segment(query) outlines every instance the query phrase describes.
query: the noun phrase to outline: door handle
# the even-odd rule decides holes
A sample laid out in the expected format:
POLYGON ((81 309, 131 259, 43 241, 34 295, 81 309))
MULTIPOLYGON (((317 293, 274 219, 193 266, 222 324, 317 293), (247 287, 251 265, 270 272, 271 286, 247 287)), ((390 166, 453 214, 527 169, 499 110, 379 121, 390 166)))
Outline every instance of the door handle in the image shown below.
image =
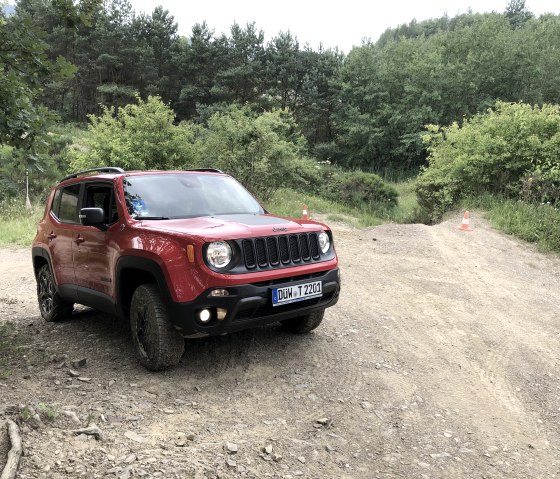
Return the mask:
POLYGON ((56 238, 57 235, 53 232, 51 232, 47 235, 48 239, 52 239, 56 238))
POLYGON ((78 235, 75 239, 74 241, 78 244, 82 243, 86 240, 80 235, 78 235))

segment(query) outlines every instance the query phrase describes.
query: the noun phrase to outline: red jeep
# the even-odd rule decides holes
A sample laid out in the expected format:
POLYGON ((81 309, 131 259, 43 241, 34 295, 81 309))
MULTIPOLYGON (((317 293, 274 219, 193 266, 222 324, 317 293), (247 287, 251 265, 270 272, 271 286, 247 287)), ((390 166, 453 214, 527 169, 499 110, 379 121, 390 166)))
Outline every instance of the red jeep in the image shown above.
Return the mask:
POLYGON ((161 370, 176 364, 184 353, 184 339, 225 333, 279 321, 286 329, 295 333, 308 333, 322 322, 325 308, 337 304, 340 288, 338 264, 330 229, 321 223, 303 219, 290 219, 271 215, 233 178, 217 170, 163 171, 126 172, 119 168, 107 167, 80 172, 65 178, 50 192, 45 211, 33 243, 32 253, 40 312, 45 321, 56 321, 69 317, 77 303, 130 319, 133 342, 142 364, 150 370, 161 370))

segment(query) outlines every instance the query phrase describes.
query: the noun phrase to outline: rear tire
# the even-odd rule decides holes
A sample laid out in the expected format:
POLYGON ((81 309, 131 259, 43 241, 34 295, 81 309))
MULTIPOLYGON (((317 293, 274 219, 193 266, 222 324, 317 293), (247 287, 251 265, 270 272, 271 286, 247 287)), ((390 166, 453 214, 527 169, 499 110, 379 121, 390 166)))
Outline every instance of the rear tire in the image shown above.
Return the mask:
POLYGON ((37 274, 37 296, 41 315, 47 322, 57 322, 71 317, 73 309, 73 303, 64 300, 57 291, 55 281, 52 273, 48 264, 44 264, 39 270, 37 274))
POLYGON ((153 284, 145 284, 138 287, 133 294, 130 312, 130 321, 133 344, 142 365, 152 371, 161 371, 178 364, 184 352, 184 339, 169 321, 167 312, 158 287, 153 284))
POLYGON ((308 333, 313 330, 317 328, 321 323, 323 319, 324 315, 324 309, 310 312, 304 316, 293 318, 281 321, 283 328, 292 333, 299 334, 303 334, 308 333))

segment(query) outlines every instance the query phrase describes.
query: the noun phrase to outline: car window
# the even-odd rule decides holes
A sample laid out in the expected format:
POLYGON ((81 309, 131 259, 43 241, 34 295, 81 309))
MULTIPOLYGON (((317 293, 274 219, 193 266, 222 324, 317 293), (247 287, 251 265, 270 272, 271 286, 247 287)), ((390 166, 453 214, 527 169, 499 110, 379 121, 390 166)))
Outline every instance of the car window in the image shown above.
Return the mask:
POLYGON ((81 184, 73 184, 62 189, 58 214, 60 221, 67 223, 79 223, 78 212, 78 206, 81 184))
POLYGON ((114 197, 112 185, 106 184, 103 185, 96 184, 92 185, 86 185, 86 189, 83 207, 90 207, 103 208, 105 215, 105 224, 111 224, 118 220, 118 216, 116 204, 114 197))
POLYGON ((57 189, 51 206, 51 210, 53 214, 57 217, 59 216, 59 211, 61 196, 62 191, 61 189, 57 189))
POLYGON ((176 174, 146 175, 129 177, 124 180, 126 204, 128 211, 133 218, 152 218, 156 219, 173 218, 183 218, 231 214, 260 214, 264 212, 260 205, 242 185, 229 176, 185 173, 176 174))

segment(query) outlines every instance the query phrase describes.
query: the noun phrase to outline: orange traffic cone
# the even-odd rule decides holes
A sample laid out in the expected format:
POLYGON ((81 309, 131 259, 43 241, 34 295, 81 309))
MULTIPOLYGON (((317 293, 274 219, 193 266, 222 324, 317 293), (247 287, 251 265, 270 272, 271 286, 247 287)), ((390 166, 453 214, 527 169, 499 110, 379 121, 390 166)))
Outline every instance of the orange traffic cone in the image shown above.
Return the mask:
POLYGON ((473 231, 471 227, 470 226, 470 215, 469 211, 465 211, 462 222, 458 229, 462 231, 473 231))
POLYGON ((304 220, 308 220, 310 219, 308 211, 308 207, 309 206, 305 205, 303 207, 302 217, 304 220))

